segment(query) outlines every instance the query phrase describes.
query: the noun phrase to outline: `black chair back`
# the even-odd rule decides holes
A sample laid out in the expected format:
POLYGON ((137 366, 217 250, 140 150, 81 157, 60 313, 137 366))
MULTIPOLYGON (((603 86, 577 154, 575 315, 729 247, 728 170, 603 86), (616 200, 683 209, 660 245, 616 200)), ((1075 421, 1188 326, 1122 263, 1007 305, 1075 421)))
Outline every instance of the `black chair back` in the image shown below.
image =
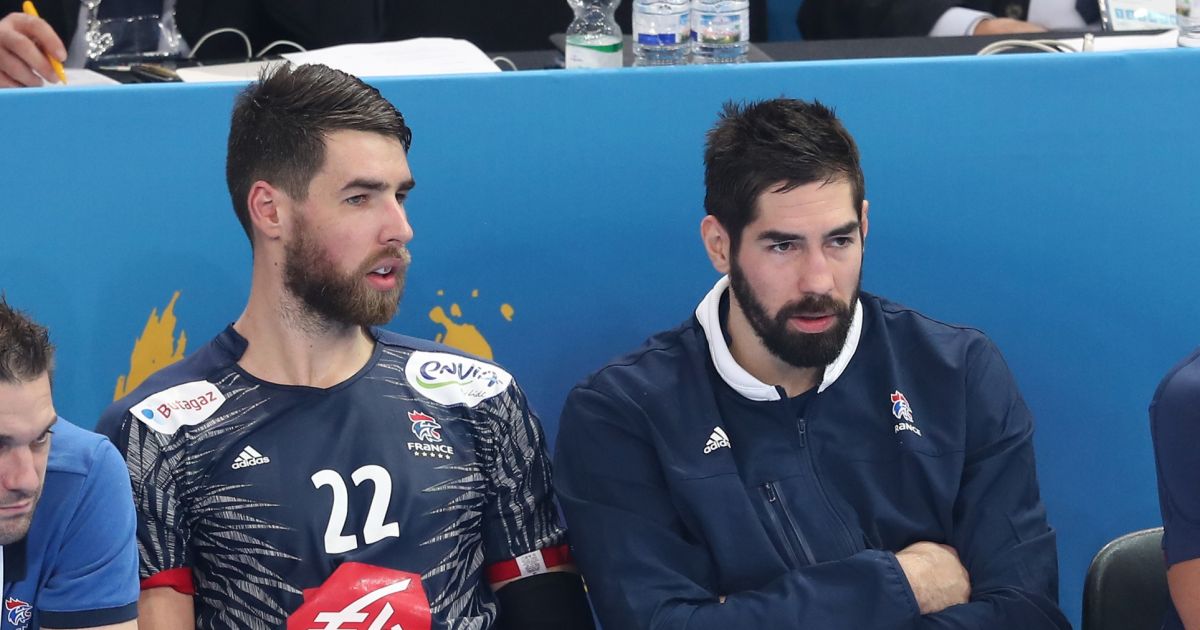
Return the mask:
POLYGON ((1094 557, 1087 574, 1084 589, 1082 630, 1160 630, 1165 612, 1170 603, 1163 552, 1161 547, 1162 531, 1161 527, 1124 534, 1106 545, 1094 557))

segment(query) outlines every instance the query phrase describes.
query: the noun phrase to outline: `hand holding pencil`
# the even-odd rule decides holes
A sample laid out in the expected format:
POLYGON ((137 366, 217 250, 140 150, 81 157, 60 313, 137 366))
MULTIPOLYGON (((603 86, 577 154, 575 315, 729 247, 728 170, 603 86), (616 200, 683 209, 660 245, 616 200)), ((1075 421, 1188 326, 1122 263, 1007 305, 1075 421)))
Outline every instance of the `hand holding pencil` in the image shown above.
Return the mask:
POLYGON ((0 20, 0 87, 41 86, 44 78, 52 82, 65 82, 66 78, 60 62, 66 58, 66 50, 61 40, 48 23, 36 15, 36 11, 30 2, 25 2, 25 13, 9 13, 0 20))

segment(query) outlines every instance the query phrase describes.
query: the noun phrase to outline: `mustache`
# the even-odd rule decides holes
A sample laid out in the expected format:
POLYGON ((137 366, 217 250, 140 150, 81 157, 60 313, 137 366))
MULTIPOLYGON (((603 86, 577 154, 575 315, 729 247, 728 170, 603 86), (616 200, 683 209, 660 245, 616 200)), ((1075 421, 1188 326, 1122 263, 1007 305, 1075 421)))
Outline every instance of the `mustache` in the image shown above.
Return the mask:
POLYGON ((367 273, 379 266, 382 261, 389 259, 396 259, 401 260, 400 269, 407 269, 411 262, 411 255, 407 248, 402 246, 392 246, 386 248, 376 256, 369 259, 362 267, 362 272, 367 273))
POLYGON ((776 317, 779 321, 795 317, 830 314, 841 317, 850 313, 847 305, 839 302, 829 295, 817 295, 807 295, 799 300, 787 303, 778 312, 776 317))

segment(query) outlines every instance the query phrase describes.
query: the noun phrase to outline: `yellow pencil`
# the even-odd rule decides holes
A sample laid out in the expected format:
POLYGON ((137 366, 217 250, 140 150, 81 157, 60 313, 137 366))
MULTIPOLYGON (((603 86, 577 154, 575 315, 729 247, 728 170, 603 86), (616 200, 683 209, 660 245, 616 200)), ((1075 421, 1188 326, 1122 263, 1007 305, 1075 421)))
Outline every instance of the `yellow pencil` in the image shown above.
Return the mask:
MULTIPOLYGON (((56 59, 48 53, 45 53, 48 60, 57 76, 61 80, 64 85, 68 82, 62 64, 56 59)), ((31 0, 24 0, 22 7, 24 13, 35 17, 39 17, 38 13, 31 0)))

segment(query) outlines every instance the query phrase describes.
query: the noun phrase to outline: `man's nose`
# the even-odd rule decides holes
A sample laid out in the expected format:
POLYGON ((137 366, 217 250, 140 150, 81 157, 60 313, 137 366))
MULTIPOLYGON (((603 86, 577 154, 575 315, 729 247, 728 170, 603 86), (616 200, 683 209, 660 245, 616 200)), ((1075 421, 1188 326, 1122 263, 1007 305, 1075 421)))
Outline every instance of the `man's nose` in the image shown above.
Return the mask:
POLYGON ((0 485, 5 490, 12 493, 32 494, 37 491, 40 481, 35 456, 28 446, 21 447, 8 447, 0 457, 0 485))

